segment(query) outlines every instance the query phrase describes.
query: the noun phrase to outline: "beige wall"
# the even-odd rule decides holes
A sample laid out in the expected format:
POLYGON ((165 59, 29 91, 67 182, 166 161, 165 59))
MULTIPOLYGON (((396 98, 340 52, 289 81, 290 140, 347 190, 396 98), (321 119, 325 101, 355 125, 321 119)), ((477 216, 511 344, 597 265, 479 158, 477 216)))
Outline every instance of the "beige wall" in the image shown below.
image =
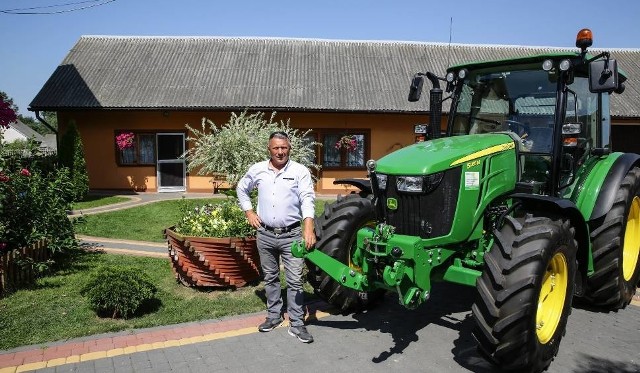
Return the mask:
MULTIPOLYGON (((203 116, 219 124, 227 123, 230 114, 226 112, 185 112, 97 110, 59 112, 60 134, 64 134, 65 126, 72 121, 76 123, 83 142, 91 189, 118 189, 157 192, 156 166, 118 166, 116 161, 115 132, 119 130, 143 130, 173 132, 186 132, 185 124, 199 128, 203 116)), ((425 115, 399 114, 305 113, 283 112, 278 114, 276 120, 290 120, 291 127, 303 129, 371 129, 371 158, 377 159, 392 151, 414 143, 413 125, 429 121, 425 115)), ((351 189, 331 184, 337 178, 366 178, 366 170, 338 170, 334 171, 321 171, 316 192, 325 194, 346 193, 351 189)), ((187 177, 187 190, 193 192, 208 192, 225 185, 213 180, 211 176, 199 176, 193 173, 187 177)))

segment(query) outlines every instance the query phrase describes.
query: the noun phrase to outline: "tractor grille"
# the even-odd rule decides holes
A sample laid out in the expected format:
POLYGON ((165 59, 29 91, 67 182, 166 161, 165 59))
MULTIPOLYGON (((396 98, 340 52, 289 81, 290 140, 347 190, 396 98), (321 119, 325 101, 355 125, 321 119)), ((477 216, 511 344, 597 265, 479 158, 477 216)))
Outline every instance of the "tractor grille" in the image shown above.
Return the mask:
POLYGON ((416 193, 397 192, 396 177, 392 175, 388 176, 387 188, 383 195, 382 201, 386 222, 396 228, 396 233, 404 235, 419 236, 423 238, 439 237, 450 233, 456 209, 460 185, 461 167, 445 171, 439 185, 424 188, 428 192, 416 193), (392 210, 386 207, 388 198, 393 198, 397 200, 397 210, 392 210))

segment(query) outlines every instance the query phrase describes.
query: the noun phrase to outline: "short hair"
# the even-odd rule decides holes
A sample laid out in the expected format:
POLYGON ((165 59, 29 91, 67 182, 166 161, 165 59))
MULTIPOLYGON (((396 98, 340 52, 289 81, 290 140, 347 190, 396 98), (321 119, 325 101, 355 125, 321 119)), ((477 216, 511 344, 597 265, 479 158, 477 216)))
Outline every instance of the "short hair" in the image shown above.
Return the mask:
POLYGON ((270 134, 269 139, 270 140, 274 138, 284 139, 289 140, 289 137, 287 133, 283 131, 275 131, 270 134))

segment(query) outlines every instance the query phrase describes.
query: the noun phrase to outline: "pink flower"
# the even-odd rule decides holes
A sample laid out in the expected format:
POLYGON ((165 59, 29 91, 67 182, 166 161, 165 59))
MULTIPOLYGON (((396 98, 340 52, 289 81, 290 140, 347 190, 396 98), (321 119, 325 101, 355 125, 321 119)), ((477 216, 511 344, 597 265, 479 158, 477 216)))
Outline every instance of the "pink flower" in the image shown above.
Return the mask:
POLYGON ((343 148, 350 152, 356 150, 357 148, 357 140, 354 135, 344 135, 336 142, 335 147, 337 149, 343 148))
POLYGON ((31 174, 28 169, 24 168, 20 171, 20 173, 21 175, 26 176, 31 176, 31 174))
POLYGON ((8 244, 4 242, 0 242, 0 251, 4 250, 5 248, 6 250, 7 245, 8 244))
POLYGON ((123 133, 120 133, 120 134, 116 136, 116 143, 120 151, 127 149, 133 147, 134 143, 134 139, 135 135, 131 132, 127 132, 123 133))

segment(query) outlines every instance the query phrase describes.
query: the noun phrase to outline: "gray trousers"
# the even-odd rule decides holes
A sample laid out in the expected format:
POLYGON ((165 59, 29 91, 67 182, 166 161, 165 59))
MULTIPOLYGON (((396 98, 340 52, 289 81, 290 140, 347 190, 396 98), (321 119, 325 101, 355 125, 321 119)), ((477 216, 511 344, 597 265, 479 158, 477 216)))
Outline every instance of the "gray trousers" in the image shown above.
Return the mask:
POLYGON ((287 290, 287 312, 291 326, 304 326, 304 312, 303 308, 304 296, 302 288, 303 284, 302 274, 304 263, 303 259, 294 257, 291 252, 292 243, 296 240, 301 240, 301 228, 297 227, 288 233, 278 235, 259 227, 257 234, 257 245, 264 277, 268 318, 279 318, 283 313, 283 302, 281 292, 280 273, 280 259, 284 267, 287 290))

